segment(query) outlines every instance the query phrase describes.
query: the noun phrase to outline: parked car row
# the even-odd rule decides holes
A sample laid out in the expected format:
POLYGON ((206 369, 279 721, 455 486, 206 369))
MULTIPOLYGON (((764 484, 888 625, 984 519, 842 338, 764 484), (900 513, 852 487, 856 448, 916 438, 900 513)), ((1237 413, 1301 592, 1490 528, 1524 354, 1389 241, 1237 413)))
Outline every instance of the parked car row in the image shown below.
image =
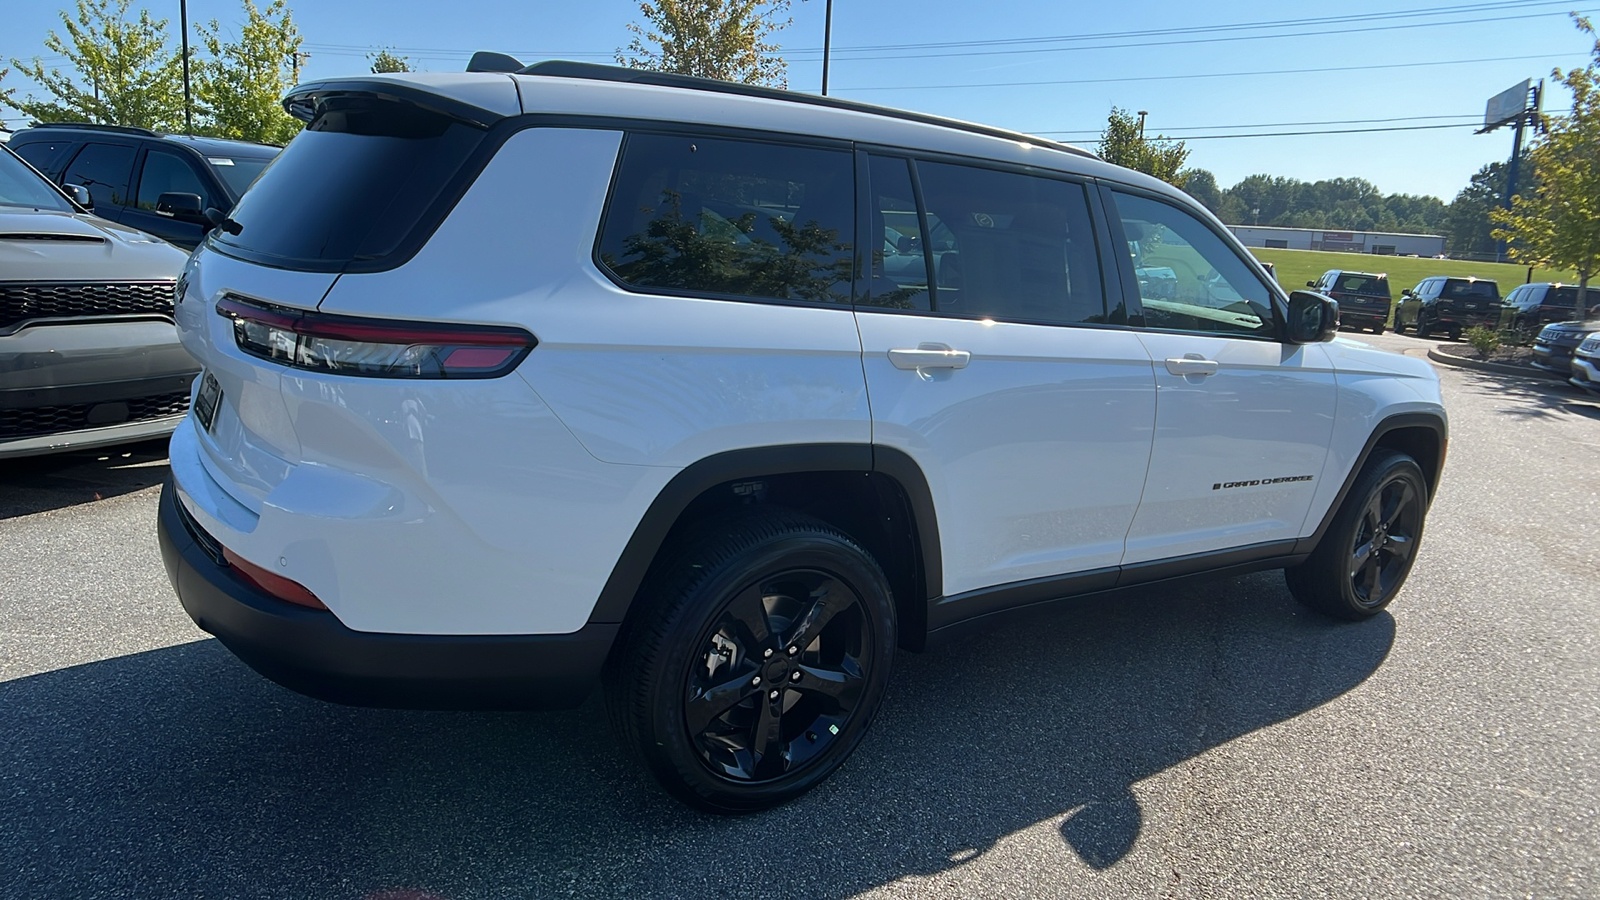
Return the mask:
POLYGON ((204 211, 230 208, 278 149, 244 142, 192 138, 110 126, 52 124, 16 131, 0 148, 0 459, 109 445, 168 436, 189 410, 191 384, 200 366, 180 344, 174 326, 175 292, 187 255, 211 227, 204 211))

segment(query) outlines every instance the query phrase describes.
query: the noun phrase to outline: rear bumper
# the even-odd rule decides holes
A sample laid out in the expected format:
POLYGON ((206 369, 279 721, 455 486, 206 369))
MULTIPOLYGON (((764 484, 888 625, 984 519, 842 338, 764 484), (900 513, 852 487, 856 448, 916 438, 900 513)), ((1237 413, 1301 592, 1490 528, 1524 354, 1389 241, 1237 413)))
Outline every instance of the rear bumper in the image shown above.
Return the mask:
POLYGON ((137 442, 170 436, 185 417, 181 415, 88 429, 0 440, 0 459, 13 458, 89 449, 137 442))
POLYGON ((353 705, 427 709, 514 709, 569 708, 581 704, 593 689, 620 625, 591 623, 571 634, 527 635, 422 635, 357 632, 345 626, 332 613, 304 608, 277 599, 240 580, 211 555, 210 540, 181 509, 171 480, 164 487, 158 511, 158 536, 163 562, 182 606, 199 627, 213 635, 250 667, 277 683, 314 698, 353 705))

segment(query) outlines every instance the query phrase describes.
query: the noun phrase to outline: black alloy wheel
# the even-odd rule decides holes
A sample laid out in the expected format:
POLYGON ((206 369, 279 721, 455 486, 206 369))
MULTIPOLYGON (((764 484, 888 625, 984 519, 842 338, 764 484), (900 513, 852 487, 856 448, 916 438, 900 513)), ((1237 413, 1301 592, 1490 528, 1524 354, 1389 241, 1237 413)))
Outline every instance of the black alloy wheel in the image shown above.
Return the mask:
POLYGON ((890 588, 878 564, 850 537, 820 520, 785 510, 756 508, 701 523, 672 538, 648 576, 605 672, 608 706, 616 729, 670 794, 690 804, 715 813, 749 812, 778 805, 814 787, 837 769, 861 741, 886 692, 897 634, 890 588))
POLYGON ((1429 497, 1428 487, 1419 466, 1409 455, 1382 447, 1372 453, 1321 541, 1306 562, 1285 571, 1290 590, 1301 603, 1334 617, 1358 621, 1376 614, 1394 599, 1409 574, 1420 546, 1429 497))
POLYGON ((706 664, 690 667, 684 692, 684 723, 703 763, 715 773, 736 782, 770 782, 807 767, 835 743, 861 702, 866 672, 874 663, 870 621, 855 590, 827 571, 798 569, 771 574, 737 592, 716 618, 701 643, 706 664))

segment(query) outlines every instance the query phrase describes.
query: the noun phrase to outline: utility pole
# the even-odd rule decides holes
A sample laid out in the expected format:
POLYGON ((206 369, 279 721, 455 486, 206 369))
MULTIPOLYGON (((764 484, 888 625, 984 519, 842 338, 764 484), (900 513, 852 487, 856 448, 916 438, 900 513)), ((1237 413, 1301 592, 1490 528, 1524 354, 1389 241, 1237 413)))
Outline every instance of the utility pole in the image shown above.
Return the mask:
POLYGON ((826 4, 825 21, 824 50, 822 77, 822 87, 821 92, 823 96, 827 96, 828 92, 829 72, 831 45, 831 20, 833 4, 832 0, 827 0, 826 4))
POLYGON ((303 52, 297 51, 292 53, 293 79, 295 84, 299 84, 299 75, 302 61, 310 58, 312 54, 309 52, 303 52))
POLYGON ((186 133, 193 134, 191 89, 190 82, 190 68, 187 17, 187 0, 180 0, 180 24, 182 36, 182 66, 184 97, 185 129, 186 133))
POLYGON ((1138 111, 1139 120, 1138 124, 1139 132, 1139 138, 1143 141, 1145 130, 1145 120, 1148 113, 1143 110, 1138 111))
MULTIPOLYGON (((1512 154, 1508 165, 1507 184, 1503 199, 1503 205, 1506 211, 1511 211, 1518 177, 1524 130, 1529 114, 1525 112, 1515 118, 1512 154)), ((1507 246, 1505 241, 1499 241, 1497 247, 1497 262, 1504 262, 1507 246)), ((1535 88, 1535 97, 1539 89, 1535 88)))

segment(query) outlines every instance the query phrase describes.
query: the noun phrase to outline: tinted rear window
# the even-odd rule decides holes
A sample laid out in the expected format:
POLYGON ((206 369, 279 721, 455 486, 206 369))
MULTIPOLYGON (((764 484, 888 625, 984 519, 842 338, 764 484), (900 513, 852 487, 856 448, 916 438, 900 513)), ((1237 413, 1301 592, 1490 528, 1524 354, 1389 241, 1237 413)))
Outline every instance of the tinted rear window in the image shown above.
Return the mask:
POLYGON ((328 269, 353 261, 379 260, 395 251, 417 226, 486 134, 482 128, 402 102, 336 97, 322 101, 312 122, 264 170, 230 215, 242 228, 237 236, 215 231, 215 241, 268 258, 277 266, 328 269))
POLYGON ((1562 307, 1575 308, 1577 297, 1577 288, 1573 287, 1549 288, 1543 299, 1541 304, 1562 307))
POLYGON ((1368 275, 1344 275, 1339 277, 1333 289, 1337 291, 1375 297, 1389 298, 1390 294, 1387 279, 1368 275))
POLYGON ((1499 300, 1499 295, 1497 283, 1490 281, 1471 281, 1451 279, 1445 285, 1440 295, 1442 299, 1451 300, 1480 299, 1499 300))

